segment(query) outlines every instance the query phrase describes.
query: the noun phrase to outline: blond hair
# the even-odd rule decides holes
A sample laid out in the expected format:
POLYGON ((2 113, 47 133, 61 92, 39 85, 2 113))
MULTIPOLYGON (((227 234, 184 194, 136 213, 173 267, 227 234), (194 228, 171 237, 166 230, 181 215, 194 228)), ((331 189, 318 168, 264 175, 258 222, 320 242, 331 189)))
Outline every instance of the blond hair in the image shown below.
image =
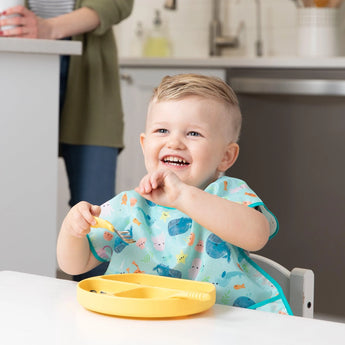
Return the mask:
POLYGON ((174 100, 178 100, 190 96, 199 96, 203 98, 210 98, 223 104, 228 111, 231 121, 233 136, 232 140, 236 142, 238 141, 240 133, 242 121, 238 98, 230 86, 226 84, 223 80, 217 77, 194 74, 179 74, 172 76, 165 76, 162 80, 158 87, 154 89, 150 102, 156 102, 174 100))

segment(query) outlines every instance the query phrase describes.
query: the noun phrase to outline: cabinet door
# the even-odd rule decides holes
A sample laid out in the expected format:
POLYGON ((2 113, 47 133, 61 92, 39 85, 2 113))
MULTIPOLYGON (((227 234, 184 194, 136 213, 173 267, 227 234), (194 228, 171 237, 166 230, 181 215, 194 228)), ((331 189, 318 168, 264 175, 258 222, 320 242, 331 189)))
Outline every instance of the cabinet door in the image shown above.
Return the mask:
POLYGON ((125 130, 124 136, 125 148, 121 153, 118 160, 116 184, 116 193, 136 187, 141 179, 146 173, 142 151, 140 145, 140 133, 144 132, 148 104, 152 94, 153 89, 158 85, 163 77, 167 75, 172 75, 180 73, 197 73, 216 76, 225 80, 225 70, 217 69, 176 69, 154 68, 121 68, 121 89, 124 112, 125 130))

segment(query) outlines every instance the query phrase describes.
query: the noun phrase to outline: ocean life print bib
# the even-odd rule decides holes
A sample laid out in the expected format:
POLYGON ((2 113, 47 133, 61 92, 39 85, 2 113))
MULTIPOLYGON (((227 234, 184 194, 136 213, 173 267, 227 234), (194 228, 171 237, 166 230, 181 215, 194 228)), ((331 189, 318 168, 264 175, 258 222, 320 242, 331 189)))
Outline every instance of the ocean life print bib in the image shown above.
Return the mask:
MULTIPOLYGON (((120 194, 102 205, 102 211, 100 217, 112 223, 116 229, 121 231, 126 230, 136 242, 128 244, 115 234, 105 229, 92 229, 88 236, 91 250, 95 257, 101 261, 111 261, 106 274, 133 273, 141 273, 211 282, 216 286, 216 303, 287 314, 293 314, 280 287, 272 278, 250 259, 244 250, 224 241, 219 237, 201 226, 179 210, 158 205, 146 200, 134 191, 128 191, 120 194)), ((271 238, 278 231, 278 224, 275 217, 265 206, 261 200, 248 186, 244 181, 229 177, 222 177, 207 187, 205 191, 231 201, 255 208, 266 216, 270 224, 271 238)))

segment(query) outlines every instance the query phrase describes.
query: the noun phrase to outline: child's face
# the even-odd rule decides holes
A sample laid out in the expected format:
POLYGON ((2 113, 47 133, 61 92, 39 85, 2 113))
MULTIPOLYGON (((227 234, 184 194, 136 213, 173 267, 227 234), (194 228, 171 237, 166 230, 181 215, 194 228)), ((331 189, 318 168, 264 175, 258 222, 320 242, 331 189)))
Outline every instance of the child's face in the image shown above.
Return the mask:
POLYGON ((149 174, 159 169, 168 169, 174 172, 183 182, 203 189, 210 183, 217 179, 220 172, 226 171, 236 160, 238 153, 238 145, 231 142, 230 134, 231 132, 229 116, 226 112, 224 105, 212 99, 205 99, 195 96, 191 96, 178 100, 173 100, 157 102, 151 102, 149 107, 145 133, 141 135, 141 144, 144 152, 145 164, 149 174))

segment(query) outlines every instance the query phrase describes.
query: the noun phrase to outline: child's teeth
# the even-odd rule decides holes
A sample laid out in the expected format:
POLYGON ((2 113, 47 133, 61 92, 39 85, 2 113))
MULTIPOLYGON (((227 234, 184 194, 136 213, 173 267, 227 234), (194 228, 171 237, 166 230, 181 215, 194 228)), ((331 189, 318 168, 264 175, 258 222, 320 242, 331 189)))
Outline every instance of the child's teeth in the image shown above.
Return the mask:
POLYGON ((186 161, 183 159, 182 159, 175 157, 168 157, 163 160, 166 162, 171 162, 183 164, 186 164, 186 161))

